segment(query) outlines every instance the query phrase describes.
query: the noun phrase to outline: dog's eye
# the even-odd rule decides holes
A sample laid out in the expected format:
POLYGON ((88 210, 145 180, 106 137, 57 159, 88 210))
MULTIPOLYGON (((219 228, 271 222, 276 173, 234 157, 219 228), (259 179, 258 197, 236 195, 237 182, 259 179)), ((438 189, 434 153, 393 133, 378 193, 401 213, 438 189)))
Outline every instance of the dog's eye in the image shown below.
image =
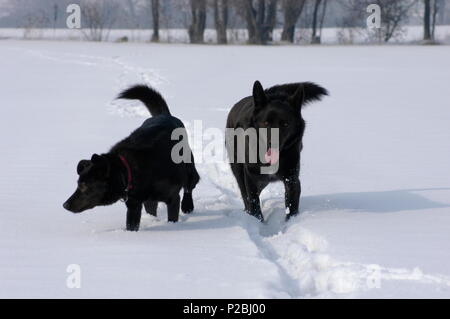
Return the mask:
POLYGON ((283 127, 288 127, 289 125, 289 123, 288 122, 284 122, 284 121, 280 123, 280 126, 283 127))
POLYGON ((267 127, 269 125, 268 121, 264 121, 261 126, 263 127, 267 127))
POLYGON ((83 183, 80 183, 78 187, 79 189, 82 193, 86 192, 88 188, 87 184, 83 183))

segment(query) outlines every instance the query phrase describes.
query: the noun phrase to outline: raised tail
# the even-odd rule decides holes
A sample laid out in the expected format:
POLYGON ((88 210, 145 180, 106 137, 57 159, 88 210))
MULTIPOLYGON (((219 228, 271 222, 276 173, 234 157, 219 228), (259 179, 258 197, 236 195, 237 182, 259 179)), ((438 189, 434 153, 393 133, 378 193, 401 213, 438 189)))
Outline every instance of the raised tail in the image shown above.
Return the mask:
POLYGON ((140 100, 147 108, 153 117, 154 116, 165 114, 170 115, 170 111, 166 102, 159 92, 158 92, 152 88, 145 85, 136 85, 127 89, 119 94, 118 98, 123 99, 131 99, 140 100))
POLYGON ((274 86, 266 90, 266 94, 280 94, 293 95, 301 85, 304 87, 304 94, 305 92, 304 100, 304 104, 315 101, 320 101, 323 96, 329 95, 329 92, 324 88, 314 83, 310 82, 302 82, 298 83, 293 83, 281 85, 274 86))

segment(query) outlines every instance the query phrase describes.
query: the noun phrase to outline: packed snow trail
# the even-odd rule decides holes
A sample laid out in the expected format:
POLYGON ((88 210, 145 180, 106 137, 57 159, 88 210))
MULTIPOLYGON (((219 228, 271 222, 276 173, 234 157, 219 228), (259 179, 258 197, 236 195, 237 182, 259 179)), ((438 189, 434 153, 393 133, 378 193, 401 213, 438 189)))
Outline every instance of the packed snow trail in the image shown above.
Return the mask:
MULTIPOLYGON (((324 238, 303 227, 302 222, 303 216, 309 213, 305 212, 288 223, 284 223, 283 192, 277 192, 277 188, 272 187, 264 193, 262 208, 269 220, 267 224, 261 224, 249 216, 243 216, 237 207, 230 216, 238 220, 240 225, 248 231, 249 236, 260 250, 262 255, 276 265, 280 272, 291 297, 328 297, 380 288, 382 281, 413 281, 424 284, 432 284, 448 290, 450 286, 450 276, 424 274, 419 268, 410 269, 385 267, 377 264, 364 264, 349 262, 342 262, 335 260, 327 253, 328 243, 324 238), (275 196, 266 196, 275 192, 275 196)), ((209 175, 219 179, 213 183, 223 195, 219 199, 225 203, 235 203, 234 199, 239 197, 236 187, 224 190, 224 185, 230 185, 231 173, 225 174, 223 168, 210 169, 209 175)), ((278 191, 283 189, 281 183, 278 184, 278 191)))
POLYGON ((425 297, 449 297, 450 188, 447 175, 450 151, 444 147, 450 133, 447 121, 450 111, 439 94, 449 80, 448 47, 367 47, 343 48, 168 46, 164 45, 3 41, 0 83, 6 90, 2 97, 5 106, 1 110, 2 148, 7 150, 0 160, 5 171, 0 186, 2 216, 0 228, 0 297, 111 297, 196 298, 425 297), (125 208, 122 203, 78 215, 70 215, 60 206, 76 185, 75 165, 79 160, 104 151, 139 125, 148 114, 140 104, 113 100, 119 91, 140 81, 154 86, 167 98, 171 110, 187 124, 203 119, 203 127, 223 127, 228 109, 240 98, 250 94, 255 78, 267 85, 306 80, 316 81, 331 90, 331 98, 305 109, 307 124, 302 162, 302 214, 288 223, 284 222, 284 196, 282 184, 273 184, 262 193, 263 212, 268 218, 267 224, 262 224, 242 212, 242 204, 227 164, 198 163, 202 180, 194 194, 196 209, 192 215, 183 215, 179 224, 167 224, 163 204, 158 218, 144 216, 140 233, 124 232, 125 208), (80 289, 67 289, 67 267, 72 264, 81 265, 82 285, 80 289), (280 56, 285 57, 285 64, 270 65, 265 62, 280 56), (419 76, 429 78, 427 91, 415 79, 419 76), (409 69, 413 61, 416 69, 409 69))

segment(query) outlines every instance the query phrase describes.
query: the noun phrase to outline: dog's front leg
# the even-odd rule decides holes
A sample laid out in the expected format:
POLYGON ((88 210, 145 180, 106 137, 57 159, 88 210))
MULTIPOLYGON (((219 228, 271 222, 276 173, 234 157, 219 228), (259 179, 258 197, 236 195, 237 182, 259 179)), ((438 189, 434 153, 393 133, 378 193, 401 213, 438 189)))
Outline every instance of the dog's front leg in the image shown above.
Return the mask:
POLYGON ((127 208, 127 212, 126 227, 127 231, 138 231, 139 229, 141 216, 142 208, 142 202, 129 198, 126 203, 127 208))
POLYGON ((178 194, 175 196, 167 203, 168 219, 169 222, 178 222, 180 206, 180 197, 178 194))
POLYGON ((264 221, 264 218, 261 211, 259 193, 260 195, 260 192, 258 186, 246 172, 245 175, 245 182, 247 193, 247 198, 248 208, 247 212, 251 215, 255 217, 262 222, 264 221))
POLYGON ((301 186, 298 176, 292 176, 283 180, 285 187, 285 206, 289 209, 289 213, 286 218, 288 219, 298 214, 299 210, 299 202, 301 190, 301 186))

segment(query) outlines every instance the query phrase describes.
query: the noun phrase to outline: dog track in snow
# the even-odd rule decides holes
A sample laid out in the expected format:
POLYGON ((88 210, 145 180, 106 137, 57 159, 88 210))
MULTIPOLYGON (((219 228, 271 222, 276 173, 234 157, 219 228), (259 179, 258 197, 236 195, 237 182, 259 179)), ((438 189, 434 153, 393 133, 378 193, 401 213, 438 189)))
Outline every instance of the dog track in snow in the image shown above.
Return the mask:
MULTIPOLYGON (((117 79, 117 92, 119 92, 130 86, 131 84, 142 83, 157 89, 162 85, 162 84, 168 82, 153 69, 138 67, 126 62, 121 57, 115 57, 111 59, 115 65, 119 67, 121 71, 117 79)), ((110 109, 112 113, 116 113, 122 116, 129 116, 148 117, 148 110, 142 106, 142 103, 135 101, 121 101, 113 100, 110 104, 110 109)))
MULTIPOLYGON (((108 57, 80 54, 75 54, 67 52, 55 54, 51 52, 47 52, 42 50, 27 50, 26 53, 42 59, 53 61, 58 63, 75 64, 88 67, 105 68, 111 68, 118 69, 119 74, 117 74, 115 92, 119 92, 133 84, 139 83, 143 83, 152 87, 157 88, 168 81, 163 77, 154 69, 139 67, 127 62, 122 58, 118 56, 108 57)), ((124 101, 112 100, 108 105, 109 112, 124 116, 148 117, 148 110, 140 103, 136 101, 124 101)))

